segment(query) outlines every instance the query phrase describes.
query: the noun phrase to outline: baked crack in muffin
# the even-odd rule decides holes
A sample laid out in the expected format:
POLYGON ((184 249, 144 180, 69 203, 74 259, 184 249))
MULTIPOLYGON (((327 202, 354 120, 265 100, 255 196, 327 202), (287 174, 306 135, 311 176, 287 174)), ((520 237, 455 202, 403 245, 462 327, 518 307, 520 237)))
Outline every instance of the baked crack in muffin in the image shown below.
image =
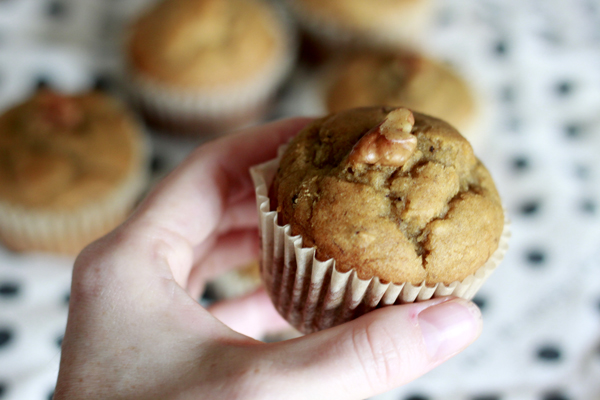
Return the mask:
POLYGON ((283 157, 273 185, 271 198, 283 224, 291 224, 293 234, 301 235, 307 247, 315 246, 318 260, 335 259, 339 271, 356 269, 361 279, 377 276, 385 281, 435 284, 441 282, 448 284, 474 273, 497 248, 504 225, 503 208, 491 176, 474 154, 468 142, 452 127, 440 120, 417 113, 411 113, 408 109, 364 108, 339 113, 313 123, 292 141, 283 157))

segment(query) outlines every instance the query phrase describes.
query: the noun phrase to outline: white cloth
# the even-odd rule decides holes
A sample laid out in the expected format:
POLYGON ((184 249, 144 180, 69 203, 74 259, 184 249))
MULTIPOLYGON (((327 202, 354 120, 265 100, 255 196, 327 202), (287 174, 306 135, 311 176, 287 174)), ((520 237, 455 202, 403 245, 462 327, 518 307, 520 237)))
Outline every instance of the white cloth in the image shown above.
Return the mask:
MULTIPOLYGON (((427 40, 426 52, 449 62, 477 87, 489 126, 477 142, 478 154, 493 174, 511 218, 513 235, 506 259, 478 294, 477 299, 483 306, 484 330, 480 339, 464 353, 407 386, 375 398, 380 399, 535 399, 564 398, 582 400, 600 399, 600 156, 600 2, 591 0, 439 0, 436 24, 427 40)), ((99 1, 89 0, 6 0, 0 2, 0 110, 27 96, 42 77, 60 90, 73 91, 88 88, 99 74, 113 74, 119 67, 119 43, 123 24, 143 5, 144 0, 99 1)), ((58 343, 65 327, 72 258, 15 254, 0 247, 0 399, 21 400, 48 399, 55 383, 59 354, 58 343)), ((156 150, 166 169, 177 163, 183 152, 176 139, 161 138, 156 150)), ((292 89, 284 100, 281 113, 309 113, 315 108, 292 89)))

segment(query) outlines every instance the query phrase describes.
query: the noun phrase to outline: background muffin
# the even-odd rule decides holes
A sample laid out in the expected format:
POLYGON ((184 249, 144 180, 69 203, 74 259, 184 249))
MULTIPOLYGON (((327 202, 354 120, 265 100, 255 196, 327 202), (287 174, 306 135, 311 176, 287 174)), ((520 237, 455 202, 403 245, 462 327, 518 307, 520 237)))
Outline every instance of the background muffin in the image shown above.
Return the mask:
POLYGON ((338 46, 363 47, 370 48, 377 47, 417 47, 432 18, 431 0, 389 0, 379 1, 357 0, 289 0, 290 7, 313 41, 335 51, 338 46))
POLYGON ((27 250, 76 253, 87 244, 115 227, 128 213, 145 187, 146 178, 145 145, 139 126, 122 104, 98 92, 69 96, 42 89, 31 98, 5 112, 0 118, 0 238, 9 247, 16 250, 27 250))
POLYGON ((479 135, 475 130, 479 112, 472 90, 462 78, 450 68, 440 63, 416 54, 396 51, 387 53, 367 52, 356 53, 345 58, 330 67, 331 71, 327 76, 329 82, 325 100, 329 113, 356 107, 390 105, 388 106, 404 106, 444 120, 457 128, 461 133, 470 139, 479 135))
POLYGON ((131 26, 127 47, 126 58, 132 94, 150 121, 167 130, 215 132, 229 129, 256 119, 263 115, 269 99, 285 76, 291 64, 293 51, 289 30, 283 23, 279 14, 266 2, 259 0, 164 0, 144 14, 131 26))
MULTIPOLYGON (((274 231, 271 241, 263 235, 263 276, 277 308, 297 328, 306 332, 325 328, 355 317, 376 305, 419 300, 434 296, 451 294, 470 298, 499 262, 506 245, 500 238, 506 234, 501 202, 489 173, 475 156, 469 143, 453 128, 441 120, 401 108, 397 109, 377 107, 348 110, 318 120, 304 129, 289 144, 279 163, 266 202, 259 196, 259 206, 265 222, 260 229, 274 231), (303 263, 293 258, 298 246, 315 253, 304 255, 303 263), (269 228, 269 211, 276 211, 277 228, 269 228), (291 244, 284 244, 269 254, 276 242, 288 240, 291 244), (345 283, 334 283, 334 279, 346 279, 345 283), (293 298, 306 290, 308 295, 293 298)), ((264 174, 263 184, 268 185, 269 175, 264 174)))

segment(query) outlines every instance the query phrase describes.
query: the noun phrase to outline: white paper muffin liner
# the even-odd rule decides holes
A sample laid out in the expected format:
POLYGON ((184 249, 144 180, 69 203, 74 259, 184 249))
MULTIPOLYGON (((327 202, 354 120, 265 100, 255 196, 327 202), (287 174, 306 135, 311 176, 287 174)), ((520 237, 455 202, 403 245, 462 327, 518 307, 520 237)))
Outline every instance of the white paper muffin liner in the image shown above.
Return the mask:
POLYGON ((339 47, 346 48, 359 47, 363 48, 386 47, 420 48, 423 41, 423 36, 431 22, 433 15, 432 1, 423 0, 418 8, 398 21, 393 20, 389 17, 370 27, 353 27, 345 25, 334 19, 329 19, 311 12, 302 5, 302 1, 288 0, 288 5, 293 11, 301 25, 313 38, 335 51, 339 51, 339 47))
POLYGON ((40 251, 70 254, 76 254, 86 245, 108 232, 122 222, 134 206, 145 189, 148 181, 148 173, 147 162, 149 151, 149 147, 145 140, 140 137, 139 144, 135 145, 131 168, 116 187, 100 199, 90 200, 88 204, 73 209, 55 210, 32 209, 0 200, 0 238, 9 248, 19 251, 40 251))
POLYGON ((455 296, 470 300, 500 263, 508 247, 508 241, 510 234, 508 221, 506 220, 498 248, 481 268, 461 281, 457 281, 447 285, 441 283, 431 287, 422 284, 418 286, 407 283, 398 284, 381 282, 377 277, 367 280, 360 279, 354 269, 343 273, 336 271, 335 260, 319 261, 315 255, 315 249, 302 247, 302 237, 291 235, 291 225, 280 226, 277 221, 277 211, 270 211, 269 188, 279 165, 279 157, 266 163, 252 167, 250 171, 254 182, 259 216, 259 228, 261 240, 261 277, 274 305, 278 311, 289 323, 302 332, 308 333, 328 328, 353 319, 377 307, 414 302, 442 296, 455 296))
MULTIPOLYGON (((279 42, 271 57, 260 71, 248 79, 225 85, 183 88, 172 86, 158 81, 138 70, 126 59, 124 85, 133 104, 160 124, 175 130, 179 127, 188 132, 196 126, 206 126, 219 128, 219 120, 225 127, 233 119, 240 120, 240 124, 246 120, 255 120, 261 117, 268 103, 274 95, 279 86, 287 76, 295 63, 297 43, 293 26, 286 14, 277 7, 273 7, 281 29, 278 36, 279 42)), ((199 133, 204 133, 201 128, 199 133)))

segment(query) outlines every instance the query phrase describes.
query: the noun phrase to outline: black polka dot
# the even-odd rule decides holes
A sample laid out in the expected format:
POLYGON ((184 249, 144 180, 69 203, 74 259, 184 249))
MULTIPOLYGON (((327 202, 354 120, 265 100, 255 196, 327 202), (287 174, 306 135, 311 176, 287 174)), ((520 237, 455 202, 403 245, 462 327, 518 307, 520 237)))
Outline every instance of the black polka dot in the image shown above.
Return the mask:
POLYGON ((423 394, 412 394, 405 397, 404 396, 404 400, 429 400, 431 399, 427 396, 423 394))
POLYGON ((67 4, 64 1, 54 0, 48 3, 46 11, 47 15, 53 18, 62 18, 66 16, 68 12, 67 4))
POLYGON ((63 299, 63 303, 66 305, 68 305, 70 301, 70 292, 68 292, 64 295, 63 299))
POLYGON ((62 334, 58 336, 56 340, 56 344, 59 349, 61 348, 64 336, 64 334, 63 336, 62 334))
POLYGON ((55 392, 53 388, 49 393, 47 397, 47 400, 52 400, 54 396, 54 392, 55 392))
POLYGON ((18 295, 20 291, 20 286, 18 283, 14 282, 4 282, 0 283, 0 297, 4 297, 5 298, 10 297, 14 297, 18 295))
POLYGON ((0 382, 0 398, 3 397, 7 390, 7 386, 4 382, 0 382))
POLYGON ((486 298, 481 296, 482 295, 476 295, 472 300, 479 308, 479 309, 483 311, 486 307, 487 303, 487 299, 486 298))
POLYGON ((482 395, 477 395, 472 397, 472 400, 500 400, 501 398, 501 396, 497 394, 480 394, 482 395))
POLYGON ((519 208, 520 213, 525 216, 531 216, 538 213, 540 209, 540 202, 536 200, 531 200, 523 203, 519 208))
POLYGON ((532 249, 526 252, 526 260, 530 265, 535 266, 539 266, 543 265, 546 261, 546 256, 545 252, 539 249, 532 249))
POLYGON ((13 332, 10 330, 6 328, 2 328, 1 330, 0 328, 0 347, 6 346, 11 341, 13 336, 13 332))
POLYGON ((512 167, 514 170, 519 172, 524 171, 528 169, 530 165, 530 162, 527 157, 523 156, 517 156, 512 159, 511 163, 512 167))
POLYGON ((557 346, 551 345, 547 345, 539 348, 538 349, 536 354, 538 359, 545 361, 551 362, 555 362, 560 360, 562 356, 560 350, 557 346))
POLYGON ((565 96, 569 95, 573 92, 574 88, 574 84, 572 82, 566 81, 561 81, 556 84, 555 89, 556 93, 560 96, 565 96))
POLYGON ((564 126, 565 135, 569 138, 574 139, 581 137, 584 130, 582 125, 577 123, 570 123, 564 126))
POLYGON ((504 41, 502 40, 495 43, 494 47, 494 51, 496 55, 501 56, 505 56, 508 50, 507 47, 507 43, 504 41))
POLYGON ((101 74, 103 75, 98 75, 94 80, 94 90, 103 91, 105 92, 110 90, 112 87, 112 78, 107 75, 101 74))
POLYGON ((580 204, 580 208, 583 213, 592 215, 595 214, 596 210, 596 202, 590 199, 584 199, 586 200, 582 200, 580 204))
POLYGON ((207 306, 213 303, 218 300, 218 297, 213 286, 209 283, 210 284, 207 284, 203 293, 201 297, 201 301, 202 305, 207 306))
POLYGON ((40 89, 47 89, 51 87, 50 80, 48 76, 46 75, 40 75, 38 76, 37 76, 34 83, 34 87, 39 90, 40 89))
POLYGON ((569 400, 569 397, 563 392, 558 390, 554 390, 542 394, 541 399, 542 400, 569 400))
POLYGON ((152 172, 154 173, 158 173, 162 172, 165 168, 166 164, 164 158, 158 155, 154 155, 151 160, 150 167, 152 172))

